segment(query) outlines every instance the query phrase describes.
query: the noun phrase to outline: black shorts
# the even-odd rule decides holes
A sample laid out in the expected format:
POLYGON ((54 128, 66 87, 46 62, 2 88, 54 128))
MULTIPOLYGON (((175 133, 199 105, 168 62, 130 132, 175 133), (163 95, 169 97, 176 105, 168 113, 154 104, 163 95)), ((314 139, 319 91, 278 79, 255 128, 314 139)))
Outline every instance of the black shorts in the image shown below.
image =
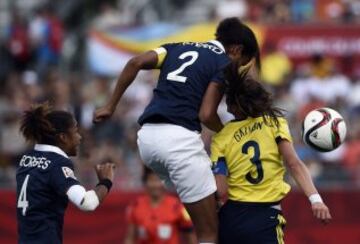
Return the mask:
POLYGON ((219 244, 280 244, 284 243, 283 236, 283 229, 286 223, 281 211, 272 207, 270 204, 261 204, 243 203, 232 201, 227 201, 224 206, 220 209, 219 216, 219 244))

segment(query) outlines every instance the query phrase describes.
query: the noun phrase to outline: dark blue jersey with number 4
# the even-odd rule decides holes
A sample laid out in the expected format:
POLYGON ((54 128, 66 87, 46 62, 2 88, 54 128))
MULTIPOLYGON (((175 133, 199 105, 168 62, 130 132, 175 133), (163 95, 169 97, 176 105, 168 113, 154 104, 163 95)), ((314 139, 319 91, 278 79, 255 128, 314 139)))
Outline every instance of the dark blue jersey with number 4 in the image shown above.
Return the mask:
POLYGON ((62 233, 64 213, 68 203, 68 198, 66 193, 70 186, 79 184, 73 173, 73 164, 69 158, 59 148, 48 145, 37 145, 37 150, 33 150, 25 154, 20 160, 16 174, 17 188, 17 214, 19 243, 35 243, 39 244, 46 243, 62 243, 62 233))
POLYGON ((190 130, 197 131, 201 131, 200 121, 198 116, 203 97, 210 82, 224 83, 223 69, 230 63, 230 59, 225 53, 224 49, 220 42, 216 41, 212 41, 204 43, 186 42, 182 43, 166 44, 162 46, 166 51, 166 55, 160 66, 160 73, 157 86, 154 90, 153 98, 138 121, 141 125, 147 123, 169 123, 182 126, 190 130))

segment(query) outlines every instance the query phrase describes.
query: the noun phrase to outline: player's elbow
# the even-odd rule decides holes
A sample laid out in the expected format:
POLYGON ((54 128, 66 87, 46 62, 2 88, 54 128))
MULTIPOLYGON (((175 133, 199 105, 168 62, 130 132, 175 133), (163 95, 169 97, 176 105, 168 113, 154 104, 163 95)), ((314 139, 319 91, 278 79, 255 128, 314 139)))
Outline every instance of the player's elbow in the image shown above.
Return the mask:
POLYGON ((202 109, 199 113, 199 119, 202 123, 206 125, 207 124, 213 123, 211 122, 214 121, 214 118, 216 115, 213 111, 204 109, 202 109))
POLYGON ((138 56, 131 58, 127 63, 127 67, 128 67, 138 70, 142 69, 143 65, 144 65, 142 59, 139 57, 138 56))
POLYGON ((100 203, 99 199, 95 191, 94 190, 86 191, 84 187, 80 185, 72 185, 67 192, 67 195, 70 201, 81 210, 84 211, 93 211, 97 208, 100 203))
POLYGON ((100 204, 99 199, 95 192, 96 191, 92 191, 94 190, 86 192, 84 197, 82 201, 78 206, 80 210, 84 211, 88 211, 90 212, 95 210, 99 205, 100 204))
POLYGON ((303 165, 304 165, 302 161, 300 159, 294 158, 295 159, 288 160, 287 163, 288 170, 293 174, 295 174, 301 170, 303 165))

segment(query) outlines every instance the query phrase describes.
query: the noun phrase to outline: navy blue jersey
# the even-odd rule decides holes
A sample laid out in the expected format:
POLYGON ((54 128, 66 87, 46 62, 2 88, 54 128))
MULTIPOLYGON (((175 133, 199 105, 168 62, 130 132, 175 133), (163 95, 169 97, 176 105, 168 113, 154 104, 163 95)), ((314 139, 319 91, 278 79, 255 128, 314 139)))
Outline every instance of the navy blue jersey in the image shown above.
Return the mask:
POLYGON ((68 203, 68 198, 66 193, 70 186, 79 184, 73 173, 73 164, 66 154, 56 147, 48 145, 36 145, 35 149, 23 155, 19 163, 16 174, 17 188, 17 215, 18 225, 19 243, 62 243, 62 233, 64 217, 64 213, 68 203))
POLYGON ((212 41, 204 43, 186 42, 182 43, 166 44, 161 47, 166 53, 163 60, 159 57, 159 61, 161 62, 159 79, 151 101, 138 121, 141 125, 147 123, 169 123, 182 126, 193 131, 201 131, 201 127, 198 115, 204 95, 210 82, 225 83, 223 69, 231 62, 220 42, 216 41, 212 41))

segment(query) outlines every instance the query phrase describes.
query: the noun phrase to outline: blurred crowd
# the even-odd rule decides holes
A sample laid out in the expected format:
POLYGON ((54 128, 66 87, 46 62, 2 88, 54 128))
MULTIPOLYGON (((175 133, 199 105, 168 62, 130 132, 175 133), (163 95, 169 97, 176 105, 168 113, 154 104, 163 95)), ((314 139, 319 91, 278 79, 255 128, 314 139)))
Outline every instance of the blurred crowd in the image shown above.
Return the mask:
MULTIPOLYGON (((115 187, 121 190, 135 190, 141 187, 142 164, 137 151, 136 140, 136 133, 139 127, 136 121, 152 95, 152 90, 156 82, 157 73, 149 71, 140 74, 119 105, 113 118, 105 123, 97 125, 92 124, 92 115, 95 108, 103 104, 111 93, 116 77, 99 76, 85 70, 65 70, 68 53, 63 50, 68 50, 67 41, 73 34, 69 22, 60 17, 56 9, 50 6, 33 6, 26 15, 14 8, 7 24, 1 23, 0 66, 0 188, 12 188, 15 184, 15 172, 19 156, 29 148, 19 132, 19 124, 22 112, 33 103, 50 100, 54 108, 67 110, 74 113, 81 128, 83 140, 78 157, 74 159, 80 180, 89 185, 95 184, 96 178, 93 168, 96 163, 111 161, 117 163, 117 175, 115 187)), ((360 187, 360 72, 358 66, 343 74, 338 63, 319 54, 314 54, 310 61, 295 67, 289 59, 270 45, 264 50, 263 57, 262 79, 273 93, 278 106, 286 109, 296 148, 301 158, 305 161, 318 184, 323 187, 360 187), (306 113, 312 109, 327 106, 338 110, 346 119, 348 129, 347 142, 338 149, 329 153, 318 153, 303 144, 301 138, 301 121, 306 113)), ((355 22, 360 20, 360 2, 355 0, 263 0, 247 1, 237 0, 215 1, 174 1, 141 1, 136 5, 136 1, 110 1, 98 5, 99 11, 86 21, 85 30, 91 26, 101 29, 114 25, 134 25, 171 18, 159 10, 177 8, 181 9, 196 4, 212 4, 203 15, 207 18, 222 18, 235 15, 251 21, 273 23, 297 23, 318 21, 339 22, 355 22), (138 10, 137 14, 133 14, 134 9, 138 10), (148 7, 145 12, 144 6, 148 7)), ((208 150, 212 133, 204 129, 203 138, 208 150)), ((230 118, 223 103, 220 109, 224 121, 230 118)), ((83 30, 79 35, 85 35, 83 30)), ((74 57, 78 60, 84 57, 74 57)))
POLYGON ((265 53, 262 59, 262 81, 267 84, 272 91, 277 105, 287 111, 287 116, 294 141, 295 147, 300 157, 307 165, 310 169, 312 175, 319 186, 324 187, 342 186, 343 187, 360 186, 360 71, 360 67, 344 60, 342 64, 346 64, 348 69, 346 74, 338 69, 341 67, 340 60, 332 60, 320 54, 314 54, 309 61, 294 67, 289 59, 282 53, 276 50, 264 48, 265 53), (320 153, 313 150, 303 143, 301 135, 302 122, 308 112, 319 107, 330 107, 340 112, 344 116, 347 127, 347 139, 345 143, 337 149, 331 152, 325 153, 320 153))
POLYGON ((326 22, 330 22, 337 23, 342 22, 346 23, 353 22, 359 22, 360 18, 360 2, 356 0, 256 0, 252 1, 240 0, 226 0, 219 2, 215 12, 221 18, 225 16, 234 15, 240 16, 248 20, 252 21, 268 23, 303 23, 326 22))

